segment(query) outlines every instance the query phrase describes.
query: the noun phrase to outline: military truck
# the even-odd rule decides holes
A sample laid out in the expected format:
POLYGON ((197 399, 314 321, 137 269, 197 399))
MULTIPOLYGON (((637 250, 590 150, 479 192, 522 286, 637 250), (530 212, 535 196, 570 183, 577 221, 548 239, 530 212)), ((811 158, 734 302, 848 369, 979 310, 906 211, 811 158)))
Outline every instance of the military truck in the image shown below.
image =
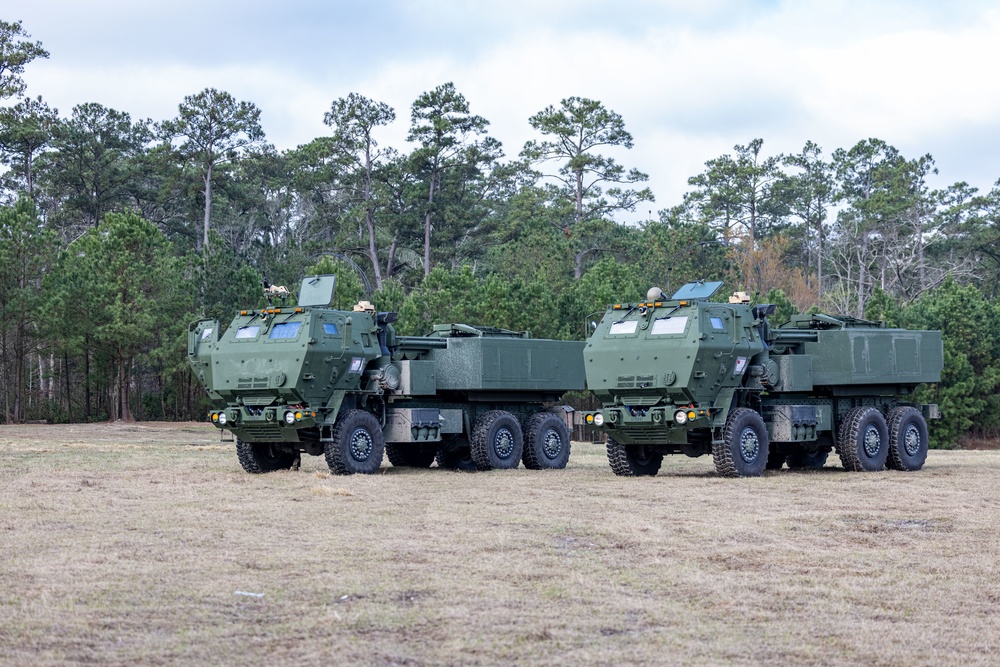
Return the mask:
POLYGON ((271 306, 258 310, 241 310, 223 334, 218 320, 203 319, 189 325, 188 356, 193 371, 219 406, 208 415, 215 427, 234 436, 238 458, 246 472, 261 473, 297 467, 302 453, 324 457, 335 474, 374 473, 379 469, 385 452, 393 466, 428 468, 435 461, 443 468, 474 470, 516 468, 522 460, 529 469, 565 468, 570 452, 570 430, 552 405, 568 390, 583 390, 582 342, 533 339, 526 333, 466 324, 435 325, 432 332, 419 338, 395 335, 396 312, 378 312, 364 300, 348 312, 330 307, 335 285, 335 276, 312 276, 304 278, 296 306, 283 305, 291 298, 285 287, 267 287, 271 306))
POLYGON ((906 399, 920 383, 939 382, 944 359, 940 332, 891 329, 881 323, 824 314, 797 315, 779 326, 770 326, 774 305, 752 305, 748 294, 735 291, 726 304, 710 300, 723 287, 722 281, 698 281, 684 285, 668 298, 657 288, 650 289, 644 301, 611 305, 585 345, 584 358, 588 388, 601 402, 602 408, 580 416, 607 433, 607 454, 612 471, 623 476, 656 475, 665 454, 712 455, 718 473, 726 477, 759 476, 767 469, 823 467, 831 450, 837 452, 843 467, 851 471, 918 470, 924 465, 928 447, 927 420, 940 417, 937 405, 915 403, 906 399))

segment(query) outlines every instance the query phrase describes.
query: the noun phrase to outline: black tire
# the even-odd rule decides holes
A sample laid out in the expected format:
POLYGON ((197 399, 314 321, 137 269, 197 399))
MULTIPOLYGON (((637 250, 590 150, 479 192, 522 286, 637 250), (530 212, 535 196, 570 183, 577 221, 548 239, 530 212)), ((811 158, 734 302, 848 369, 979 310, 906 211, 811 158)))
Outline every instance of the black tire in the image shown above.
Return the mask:
POLYGON ((844 468, 850 471, 881 471, 885 466, 889 449, 889 441, 887 425, 882 414, 876 407, 855 407, 847 413, 842 422, 838 436, 838 453, 844 468))
POLYGON ((524 423, 524 445, 522 458, 526 468, 535 470, 544 469, 562 469, 566 467, 570 454, 570 432, 564 421, 554 414, 547 412, 541 412, 531 415, 524 423))
POLYGON ((662 464, 663 454, 655 451, 649 447, 641 445, 626 446, 619 443, 609 436, 607 442, 607 453, 609 464, 613 472, 619 476, 656 476, 662 464))
POLYGON ((385 448, 386 454, 391 464, 395 467, 429 468, 434 461, 438 450, 437 443, 386 443, 385 448))
POLYGON ((888 430, 889 446, 886 466, 895 470, 912 471, 921 470, 926 460, 929 444, 929 437, 927 424, 921 413, 913 407, 906 406, 896 408, 890 411, 887 426, 888 430))
POLYGON ((474 472, 478 470, 475 462, 472 458, 468 445, 449 448, 443 444, 438 450, 436 456, 437 464, 439 468, 467 472, 474 472))
POLYGON ((735 408, 730 413, 723 431, 723 444, 713 446, 713 457, 718 474, 727 477, 752 477, 761 476, 766 468, 769 455, 769 437, 763 420, 757 412, 748 408, 735 408))
POLYGON ((825 450, 818 450, 814 451, 797 451, 787 454, 786 461, 790 469, 816 469, 824 467, 828 459, 829 451, 825 450))
POLYGON ((510 469, 518 467, 523 453, 523 434, 518 420, 508 412, 500 410, 485 412, 478 418, 474 427, 470 443, 471 456, 479 470, 510 469))
POLYGON ((362 410, 353 409, 341 414, 338 418, 332 433, 332 441, 325 443, 324 451, 326 460, 332 472, 339 475, 360 474, 375 474, 381 465, 385 448, 384 437, 380 424, 371 414, 362 410))
MULTIPOLYGON (((769 452, 765 468, 768 470, 780 470, 791 456, 777 451, 772 447, 769 452)), ((792 467, 791 462, 788 467, 792 467)))
POLYGON ((299 457, 297 452, 293 452, 283 448, 277 443, 244 442, 237 439, 236 444, 237 456, 242 467, 247 473, 260 474, 291 469, 295 464, 299 457))

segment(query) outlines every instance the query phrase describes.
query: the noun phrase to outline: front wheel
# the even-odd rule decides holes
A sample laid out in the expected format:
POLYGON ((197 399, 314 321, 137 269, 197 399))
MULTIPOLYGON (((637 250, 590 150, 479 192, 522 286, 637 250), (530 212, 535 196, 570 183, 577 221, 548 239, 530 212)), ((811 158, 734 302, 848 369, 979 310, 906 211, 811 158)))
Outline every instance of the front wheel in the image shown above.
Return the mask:
POLYGON ((723 443, 713 445, 713 456, 717 472, 724 477, 754 477, 763 475, 769 456, 769 440, 767 430, 763 420, 757 412, 748 408, 735 408, 730 412, 723 431, 723 443))
POLYGON ((860 406, 850 410, 843 419, 838 437, 838 453, 844 468, 851 471, 879 471, 885 467, 888 454, 888 432, 885 419, 877 408, 860 406))
POLYGON ((239 462, 247 473, 259 474, 290 469, 294 466, 299 457, 297 453, 283 448, 277 443, 244 442, 237 439, 236 448, 239 462))
POLYGON ((570 434, 565 422, 556 415, 548 412, 542 412, 531 415, 524 424, 524 440, 523 461, 526 468, 535 470, 544 469, 561 469, 566 467, 570 454, 570 434))
POLYGON ((607 442, 607 455, 611 469, 617 476, 656 476, 662 464, 663 454, 643 445, 636 445, 626 446, 619 443, 609 436, 607 442))
POLYGON ((340 415, 334 427, 331 441, 325 443, 324 450, 326 460, 332 472, 339 475, 359 474, 375 474, 381 465, 385 449, 384 436, 379 423, 371 414, 362 410, 354 409, 340 415))
POLYGON ((519 423, 513 415, 506 411, 495 410, 484 413, 478 418, 474 427, 470 444, 471 455, 479 470, 504 469, 517 468, 523 453, 523 434, 519 423))
POLYGON ((927 423, 921 413, 913 407, 906 406, 894 408, 889 414, 888 427, 889 447, 887 461, 887 466, 893 470, 914 471, 921 469, 925 463, 928 452, 929 442, 927 423))

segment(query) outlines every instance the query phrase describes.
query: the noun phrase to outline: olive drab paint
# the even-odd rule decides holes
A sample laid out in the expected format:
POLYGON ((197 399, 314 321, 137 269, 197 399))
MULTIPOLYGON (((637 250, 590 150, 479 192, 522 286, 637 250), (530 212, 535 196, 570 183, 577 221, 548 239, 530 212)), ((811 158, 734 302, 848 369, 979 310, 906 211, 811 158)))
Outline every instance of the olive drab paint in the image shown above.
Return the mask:
POLYGON ((583 390, 582 342, 533 339, 526 333, 464 324, 436 325, 428 336, 408 337, 395 335, 396 313, 380 313, 364 300, 348 312, 329 307, 335 283, 333 275, 304 278, 297 305, 286 305, 291 298, 286 288, 268 287, 269 308, 239 311, 223 334, 218 320, 201 320, 189 326, 188 357, 193 372, 219 407, 208 416, 221 431, 235 435, 240 462, 251 473, 295 467, 301 453, 325 455, 335 473, 376 472, 385 448, 393 465, 428 467, 435 458, 442 467, 468 469, 515 468, 522 459, 529 468, 562 468, 569 454, 569 430, 553 406, 567 390, 583 390))
POLYGON ((643 302, 612 305, 585 345, 584 358, 588 388, 601 402, 601 410, 583 414, 584 420, 607 432, 609 463, 618 475, 656 474, 664 454, 713 455, 719 473, 728 476, 755 476, 770 468, 822 466, 830 452, 837 451, 845 467, 854 470, 875 470, 887 466, 911 471, 922 466, 927 450, 927 419, 940 417, 937 405, 912 403, 906 399, 919 384, 939 381, 943 363, 941 332, 888 329, 881 323, 820 314, 798 315, 777 327, 768 322, 775 306, 751 304, 748 295, 736 291, 725 303, 711 300, 723 283, 701 281, 687 284, 669 298, 654 287, 643 302))

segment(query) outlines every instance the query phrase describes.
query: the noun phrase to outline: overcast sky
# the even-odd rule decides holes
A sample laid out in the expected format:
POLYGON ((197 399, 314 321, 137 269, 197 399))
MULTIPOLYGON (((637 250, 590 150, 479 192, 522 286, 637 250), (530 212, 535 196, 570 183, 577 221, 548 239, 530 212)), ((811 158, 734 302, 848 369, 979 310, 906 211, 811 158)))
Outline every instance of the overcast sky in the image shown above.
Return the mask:
POLYGON ((321 119, 332 101, 353 91, 394 106, 398 120, 380 136, 383 142, 404 150, 411 102, 420 94, 449 80, 491 124, 490 131, 513 157, 533 135, 527 117, 567 96, 593 97, 621 115, 636 144, 632 151, 611 152, 623 165, 647 171, 656 199, 652 211, 678 204, 690 177, 701 172, 705 162, 760 136, 766 153, 796 152, 810 139, 828 153, 870 137, 882 138, 911 159, 930 152, 942 173, 932 184, 941 187, 960 180, 987 191, 1000 176, 1000 3, 983 1, 775 0, 410 0, 174 0, 168 3, 107 0, 35 0, 2 11, 1 20, 23 20, 24 28, 52 54, 49 60, 32 62, 25 75, 30 96, 40 95, 67 117, 74 105, 91 101, 153 121, 173 117, 183 97, 213 86, 259 106, 267 139, 282 151, 327 133, 321 119))

